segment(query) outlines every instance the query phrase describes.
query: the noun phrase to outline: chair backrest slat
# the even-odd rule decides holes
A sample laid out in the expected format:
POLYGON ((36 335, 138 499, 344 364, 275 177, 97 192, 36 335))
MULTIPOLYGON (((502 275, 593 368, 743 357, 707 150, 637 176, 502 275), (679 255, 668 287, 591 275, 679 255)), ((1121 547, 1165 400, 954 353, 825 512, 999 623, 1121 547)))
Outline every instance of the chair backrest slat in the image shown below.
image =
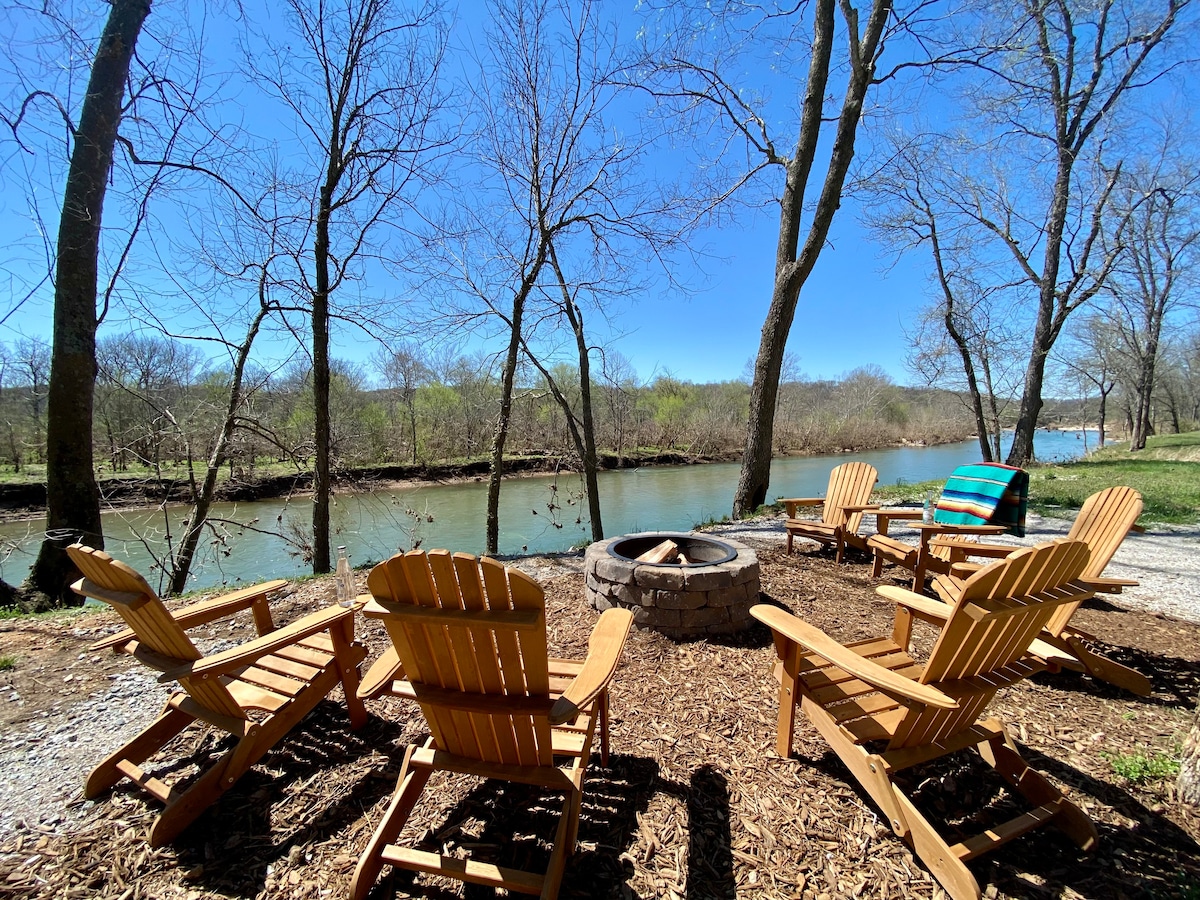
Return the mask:
POLYGON ((972 723, 1006 679, 1002 674, 1023 657, 1054 611, 1065 602, 1087 597, 1087 589, 1077 581, 1088 564, 1088 546, 1078 541, 1055 541, 1022 550, 975 573, 965 582, 923 669, 920 682, 936 685, 959 700, 960 708, 950 711, 912 707, 898 726, 889 746, 914 746, 943 738, 972 723))
POLYGON ((863 516, 862 512, 847 512, 844 506, 859 506, 867 504, 878 478, 877 470, 869 464, 855 461, 842 464, 834 468, 831 472, 822 515, 822 521, 830 525, 844 525, 849 532, 857 532, 863 516))
POLYGON ((521 765, 549 765, 552 761, 549 719, 549 685, 543 591, 525 575, 489 559, 437 551, 414 551, 394 557, 374 568, 368 578, 368 587, 385 611, 381 614, 408 677, 417 685, 426 685, 475 699, 468 703, 420 702, 438 747, 449 752, 490 762, 521 765), (545 713, 517 711, 498 702, 495 713, 468 711, 480 708, 478 699, 489 696, 546 699, 545 713), (446 616, 388 616, 388 604, 418 606, 447 611, 446 616), (525 617, 512 615, 522 611, 537 614, 532 628, 525 617))
MULTIPOLYGON (((1084 573, 1084 578, 1099 578, 1121 544, 1135 524, 1143 509, 1143 499, 1140 493, 1126 486, 1115 486, 1100 491, 1086 499, 1066 538, 1085 542, 1092 553, 1084 573)), ((1046 627, 1051 634, 1059 635, 1081 604, 1083 600, 1061 606, 1053 613, 1046 627)))
MULTIPOLYGON (((183 664, 201 659, 202 654, 144 578, 134 569, 104 552, 77 543, 66 548, 69 556, 85 578, 76 588, 82 593, 107 603, 115 609, 136 637, 139 644, 161 657, 183 664), (96 584, 105 591, 137 596, 136 600, 120 603, 100 592, 88 593, 89 584, 96 584)), ((246 718, 246 713, 234 699, 221 679, 185 679, 179 682, 193 699, 211 711, 235 718, 246 718)))

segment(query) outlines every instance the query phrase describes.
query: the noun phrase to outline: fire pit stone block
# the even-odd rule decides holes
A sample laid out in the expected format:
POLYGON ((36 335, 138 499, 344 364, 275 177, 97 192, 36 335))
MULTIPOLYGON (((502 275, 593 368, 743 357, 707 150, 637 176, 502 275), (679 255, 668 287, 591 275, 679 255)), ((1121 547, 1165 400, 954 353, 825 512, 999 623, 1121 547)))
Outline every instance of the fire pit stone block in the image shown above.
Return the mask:
MULTIPOLYGON (((625 535, 590 544, 585 554, 585 586, 589 604, 601 611, 615 606, 633 610, 634 627, 654 629, 673 639, 681 640, 744 630, 753 623, 748 609, 759 601, 760 569, 754 550, 739 542, 723 538, 719 540, 737 553, 734 557, 724 562, 699 565, 651 565, 616 556, 609 552, 610 545, 633 538, 659 538, 653 532, 640 535, 625 535)), ((703 541, 715 540, 699 533, 682 537, 703 541)))

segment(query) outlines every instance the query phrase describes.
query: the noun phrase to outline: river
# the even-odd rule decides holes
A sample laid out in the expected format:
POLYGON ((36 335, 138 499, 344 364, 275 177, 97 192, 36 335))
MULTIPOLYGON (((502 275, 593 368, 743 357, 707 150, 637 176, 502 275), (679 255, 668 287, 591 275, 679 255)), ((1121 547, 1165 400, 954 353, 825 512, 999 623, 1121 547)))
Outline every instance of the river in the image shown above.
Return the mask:
MULTIPOLYGON (((397 491, 336 496, 332 514, 333 543, 346 546, 354 566, 380 560, 419 541, 423 547, 483 552, 487 485, 483 481, 455 484, 423 484, 397 491)), ((722 463, 690 466, 652 467, 600 473, 599 482, 606 534, 612 535, 647 530, 689 530, 696 524, 728 516, 741 464, 722 463)), ((308 498, 214 505, 211 517, 229 521, 224 538, 208 543, 202 565, 194 568, 191 589, 307 574, 309 569, 286 541, 271 532, 308 529, 312 519, 308 498)), ((560 551, 588 542, 586 503, 581 497, 581 479, 574 475, 513 478, 504 482, 501 497, 500 553, 507 555, 560 551)), ((879 470, 881 485, 944 479, 955 466, 979 459, 977 441, 929 447, 901 447, 844 455, 781 458, 773 461, 769 497, 818 496, 825 492, 831 467, 851 459, 867 461, 879 470)), ((106 550, 142 571, 153 586, 158 583, 148 545, 162 551, 165 532, 164 513, 140 510, 104 513, 106 550)), ((0 524, 6 554, 0 572, 10 583, 23 580, 41 541, 40 522, 0 524)), ((1083 455, 1085 442, 1082 432, 1038 432, 1034 446, 1042 461, 1071 459, 1083 455)), ((167 511, 175 536, 186 508, 174 507, 167 511)), ((1094 447, 1095 433, 1087 434, 1087 447, 1094 447)))

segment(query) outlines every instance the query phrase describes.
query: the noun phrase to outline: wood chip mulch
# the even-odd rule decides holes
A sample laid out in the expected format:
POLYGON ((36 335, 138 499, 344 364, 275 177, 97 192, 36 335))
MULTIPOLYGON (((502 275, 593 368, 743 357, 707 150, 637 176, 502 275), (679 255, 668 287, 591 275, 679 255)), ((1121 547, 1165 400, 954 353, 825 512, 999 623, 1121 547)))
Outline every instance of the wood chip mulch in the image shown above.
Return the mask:
MULTIPOLYGON (((770 635, 759 626, 733 640, 677 644, 654 633, 634 633, 612 691, 613 755, 607 770, 593 756, 576 855, 567 866, 563 898, 937 898, 945 895, 887 824, 814 730, 801 718, 792 759, 773 753, 777 703, 770 635)), ((126 784, 93 804, 67 834, 29 830, 0 848, 0 898, 339 898, 345 895, 358 855, 391 795, 403 747, 423 735, 419 714, 400 700, 375 704, 369 725, 351 734, 336 693, 171 847, 153 851, 144 843, 155 805, 126 784)), ((1152 677, 1156 693, 1145 701, 1075 674, 1042 675, 1003 692, 989 712, 1005 721, 1032 763, 1068 790, 1096 822, 1102 841, 1088 856, 1048 828, 972 864, 988 897, 1200 897, 1200 814, 1174 801, 1172 778, 1133 784, 1115 773, 1111 760, 1131 753, 1176 754, 1190 723, 1200 680, 1200 626, 1099 604, 1081 610, 1079 623, 1111 643, 1110 653, 1152 677)), ((432 781, 402 840, 519 866, 539 863, 555 824, 557 800, 520 787, 445 776, 432 781)), ((890 633, 892 606, 877 595, 861 557, 839 567, 826 552, 785 556, 779 549, 759 549, 764 594, 843 641, 890 633)), ((953 829, 1006 801, 986 769, 966 761, 941 762, 912 774, 917 801, 953 829)), ((581 656, 597 614, 583 604, 582 575, 551 559, 537 573, 548 593, 551 647, 556 654, 581 656)), ((471 897, 480 889, 386 873, 372 896, 471 897)), ((183 736, 163 756, 178 769, 204 760, 215 739, 183 736)), ((359 627, 374 657, 386 639, 373 622, 359 627)), ((932 633, 920 633, 917 649, 927 651, 932 633)), ((307 600, 304 586, 291 598, 298 606, 307 600)))

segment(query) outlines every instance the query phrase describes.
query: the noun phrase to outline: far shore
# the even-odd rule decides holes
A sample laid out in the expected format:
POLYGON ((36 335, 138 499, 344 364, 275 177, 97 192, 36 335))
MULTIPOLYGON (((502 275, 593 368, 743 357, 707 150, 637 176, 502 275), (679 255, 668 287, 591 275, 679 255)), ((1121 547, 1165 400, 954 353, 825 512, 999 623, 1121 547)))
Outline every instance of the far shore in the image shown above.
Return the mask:
MULTIPOLYGON (((334 493, 357 493, 406 490, 424 485, 478 483, 487 481, 489 468, 486 459, 467 463, 367 467, 334 474, 334 493)), ((189 504, 187 477, 168 477, 110 475, 100 478, 104 509, 135 510, 189 504)), ((217 502, 243 502, 310 496, 311 472, 297 472, 284 475, 254 476, 243 473, 222 482, 218 488, 217 502)), ((659 466, 698 465, 741 461, 741 450, 699 456, 678 450, 618 457, 610 453, 602 454, 600 471, 659 466)), ((45 515, 45 484, 38 481, 21 484, 0 484, 0 522, 33 521, 45 515)), ((505 479, 579 472, 567 459, 547 454, 528 454, 506 459, 505 479)), ((901 447, 929 447, 975 439, 975 435, 968 434, 937 440, 904 440, 869 446, 842 447, 777 454, 777 458, 839 455, 901 447)), ((1054 425, 1044 430, 1075 431, 1084 427, 1054 425)))

